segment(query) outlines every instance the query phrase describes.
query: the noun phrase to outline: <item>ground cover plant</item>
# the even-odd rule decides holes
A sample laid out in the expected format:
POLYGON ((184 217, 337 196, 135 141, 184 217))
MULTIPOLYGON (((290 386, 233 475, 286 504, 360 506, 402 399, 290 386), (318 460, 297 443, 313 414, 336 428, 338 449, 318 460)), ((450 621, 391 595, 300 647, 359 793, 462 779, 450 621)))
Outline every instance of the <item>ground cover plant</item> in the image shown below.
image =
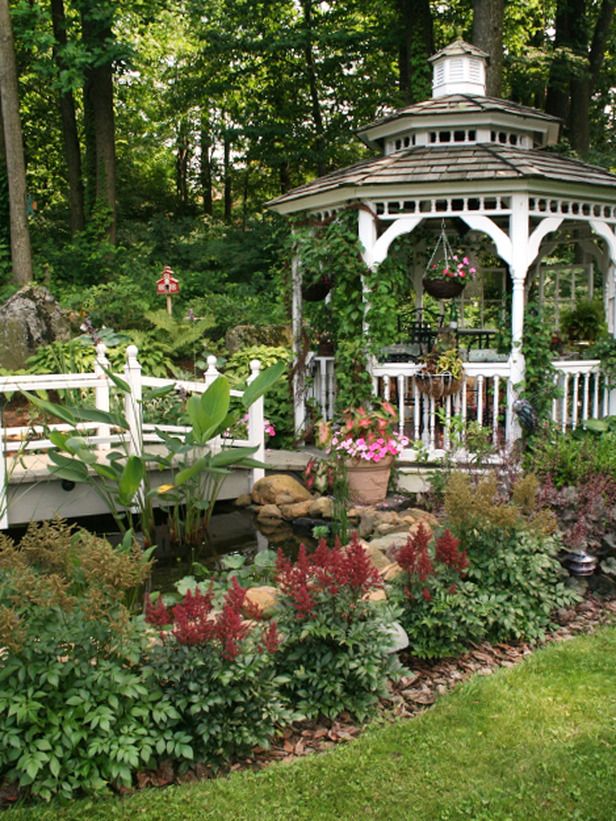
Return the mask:
POLYGON ((375 724, 356 741, 328 753, 270 767, 255 773, 248 770, 228 777, 156 791, 146 791, 124 799, 76 802, 68 807, 14 808, 6 816, 15 821, 70 819, 111 819, 137 816, 152 821, 174 818, 195 819, 324 819, 409 819, 409 811, 417 821, 440 819, 512 819, 516 821, 560 821, 564 818, 606 821, 616 804, 616 762, 612 753, 616 710, 612 681, 616 672, 616 627, 540 650, 515 669, 503 669, 490 677, 477 677, 457 689, 428 712, 411 721, 397 721, 384 727, 375 724))

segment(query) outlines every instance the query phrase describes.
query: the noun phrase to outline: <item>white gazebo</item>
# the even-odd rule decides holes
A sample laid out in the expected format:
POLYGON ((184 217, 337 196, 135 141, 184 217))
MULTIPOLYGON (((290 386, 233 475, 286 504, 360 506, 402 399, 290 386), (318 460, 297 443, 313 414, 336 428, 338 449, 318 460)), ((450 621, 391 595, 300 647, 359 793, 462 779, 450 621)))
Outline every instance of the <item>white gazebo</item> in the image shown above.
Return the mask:
MULTIPOLYGON (((422 222, 438 226, 444 221, 462 220, 472 234, 487 237, 511 280, 511 351, 506 362, 465 362, 465 380, 458 394, 443 401, 444 413, 475 419, 492 428, 495 441, 503 435, 510 442, 519 434, 512 408, 518 383, 524 379, 523 338, 527 284, 564 231, 574 239, 579 253, 602 274, 606 319, 610 333, 616 335, 616 175, 550 150, 559 139, 559 120, 543 112, 508 101, 485 96, 486 53, 460 39, 433 56, 433 98, 404 108, 359 130, 360 140, 381 154, 289 191, 268 204, 279 213, 325 219, 348 206, 356 206, 358 233, 366 265, 374 269, 386 258, 394 239, 412 233, 422 222)), ((414 363, 380 362, 371 369, 376 392, 397 398, 404 430, 434 452, 449 447, 447 425, 439 434, 435 400, 420 396, 414 379, 420 367, 414 363)), ((610 410, 610 393, 594 360, 556 361, 564 394, 553 403, 553 416, 563 430, 580 424, 584 418, 605 416, 610 410)), ((316 397, 325 415, 330 415, 335 382, 330 363, 322 362, 317 372, 316 397)), ((296 354, 300 349, 302 321, 302 271, 296 263, 293 272, 293 319, 296 354)), ((296 374, 296 426, 301 430, 304 420, 304 375, 296 374)), ((418 266, 413 278, 420 305, 422 269, 418 266)))

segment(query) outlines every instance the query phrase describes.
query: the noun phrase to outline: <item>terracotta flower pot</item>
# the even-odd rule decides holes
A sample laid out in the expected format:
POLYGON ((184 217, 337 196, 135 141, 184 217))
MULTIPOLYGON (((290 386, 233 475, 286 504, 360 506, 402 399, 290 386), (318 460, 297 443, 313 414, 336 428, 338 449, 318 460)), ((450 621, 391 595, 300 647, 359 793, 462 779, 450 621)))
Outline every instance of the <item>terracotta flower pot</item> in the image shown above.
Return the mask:
POLYGON ((466 282, 459 279, 431 279, 424 276, 422 283, 425 291, 430 295, 438 299, 447 299, 454 298, 460 295, 464 289, 466 282))
POLYGON ((389 456, 377 463, 359 459, 350 460, 346 463, 350 502, 355 504, 372 505, 383 501, 386 497, 390 474, 393 461, 393 457, 389 456))

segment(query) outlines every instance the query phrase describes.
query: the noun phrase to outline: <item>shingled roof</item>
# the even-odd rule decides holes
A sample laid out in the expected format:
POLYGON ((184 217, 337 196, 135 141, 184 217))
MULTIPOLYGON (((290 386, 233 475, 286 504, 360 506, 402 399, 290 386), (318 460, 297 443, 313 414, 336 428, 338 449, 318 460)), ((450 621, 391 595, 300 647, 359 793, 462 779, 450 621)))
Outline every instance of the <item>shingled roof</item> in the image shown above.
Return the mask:
POLYGON ((491 180, 542 179, 568 183, 602 186, 613 191, 616 187, 616 175, 596 166, 592 166, 548 150, 521 150, 500 144, 483 143, 479 144, 418 147, 363 161, 324 176, 290 191, 268 203, 272 207, 307 197, 340 189, 355 189, 361 187, 409 184, 414 186, 425 183, 456 183, 475 180, 491 180))
POLYGON ((412 117, 453 114, 473 114, 485 112, 502 112, 527 118, 533 118, 558 123, 559 119, 538 109, 522 105, 511 101, 498 98, 460 94, 454 94, 441 97, 428 99, 397 110, 358 129, 358 134, 391 121, 412 117))

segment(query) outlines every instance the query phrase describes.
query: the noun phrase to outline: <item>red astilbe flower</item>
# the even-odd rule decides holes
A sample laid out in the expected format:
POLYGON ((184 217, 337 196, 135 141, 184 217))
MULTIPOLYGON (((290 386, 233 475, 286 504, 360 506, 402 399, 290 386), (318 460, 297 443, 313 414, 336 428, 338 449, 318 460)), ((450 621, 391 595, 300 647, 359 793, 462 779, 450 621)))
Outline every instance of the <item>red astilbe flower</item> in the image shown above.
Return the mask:
POLYGON ((427 602, 431 601, 432 597, 431 591, 427 587, 423 587, 421 592, 422 594, 423 599, 427 602))
POLYGON ((174 623, 173 634, 179 644, 194 645, 206 643, 214 637, 216 632, 216 623, 212 616, 212 607, 213 591, 211 587, 205 595, 197 589, 193 592, 188 590, 181 603, 177 604, 172 610, 174 623))
POLYGON ((429 545, 431 538, 431 534, 429 529, 424 524, 420 522, 419 526, 414 534, 409 534, 406 545, 400 548, 396 556, 397 563, 411 576, 416 576, 420 582, 425 582, 428 577, 433 573, 433 565, 429 553, 429 545))
POLYGON ((273 654, 277 652, 281 642, 281 637, 278 630, 276 621, 271 621, 266 629, 262 632, 262 646, 268 653, 273 654))
POLYGON ((344 583, 361 594, 363 594, 376 587, 382 587, 382 580, 379 573, 370 560, 366 552, 360 543, 357 533, 354 531, 351 542, 344 552, 344 570, 345 578, 344 583))
POLYGON ((236 576, 231 577, 231 585, 226 594, 225 599, 225 603, 227 603, 231 606, 238 612, 240 612, 244 603, 247 589, 242 587, 239 583, 236 576))
POLYGON ((172 623, 173 617, 169 609, 165 606, 161 594, 158 597, 154 605, 148 593, 145 602, 145 621, 149 624, 161 627, 172 623))
POLYGON ((458 550, 460 542, 447 528, 440 537, 436 540, 435 547, 435 557, 437 561, 442 563, 461 574, 467 569, 469 562, 467 552, 458 550))
POLYGON ((239 643, 248 635, 250 628, 248 624, 244 622, 239 612, 233 608, 231 604, 225 604, 216 621, 215 628, 216 639, 217 637, 221 643, 222 649, 222 654, 225 659, 232 661, 236 658, 240 651, 239 643))
POLYGON ((355 534, 350 544, 346 547, 340 547, 339 542, 331 549, 322 539, 314 553, 308 555, 303 544, 300 548, 297 561, 293 564, 279 553, 277 563, 277 582, 283 592, 290 598, 298 619, 303 619, 312 615, 320 594, 324 593, 334 597, 346 591, 358 600, 369 590, 383 585, 378 572, 373 566, 355 534))
POLYGON ((277 572, 276 581, 282 592, 290 598, 297 619, 301 620, 310 616, 314 610, 315 602, 310 593, 311 574, 305 556, 305 550, 302 545, 299 552, 304 551, 304 559, 293 564, 279 554, 277 565, 277 572))

